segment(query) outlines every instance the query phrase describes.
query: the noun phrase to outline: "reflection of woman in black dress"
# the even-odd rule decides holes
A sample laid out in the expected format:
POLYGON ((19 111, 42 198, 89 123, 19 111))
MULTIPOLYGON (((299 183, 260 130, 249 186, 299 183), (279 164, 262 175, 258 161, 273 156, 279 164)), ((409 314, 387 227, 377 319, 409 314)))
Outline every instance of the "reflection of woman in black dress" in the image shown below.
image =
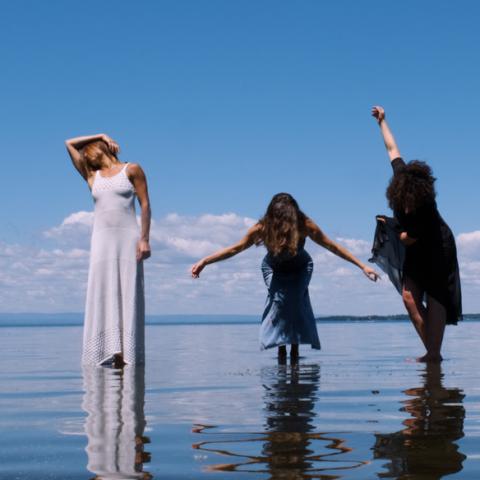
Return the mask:
POLYGON ((454 237, 450 229, 438 212, 435 199, 434 178, 429 165, 419 161, 404 162, 391 132, 385 119, 385 113, 382 107, 373 107, 372 114, 378 121, 393 168, 394 175, 387 189, 387 198, 401 229, 400 239, 406 247, 405 260, 403 268, 403 285, 402 296, 409 315, 427 351, 418 361, 441 361, 441 348, 445 324, 456 324, 461 317, 461 297, 459 271, 454 237))
POLYGON ((442 373, 440 364, 428 364, 423 374, 423 386, 409 389, 404 392, 408 397, 401 410, 411 415, 404 422, 405 428, 401 431, 389 434, 376 434, 376 442, 373 449, 375 459, 389 459, 389 463, 385 465, 387 472, 378 474, 379 478, 411 479, 416 478, 435 480, 462 470, 466 456, 459 451, 457 442, 464 436, 463 427, 465 416, 465 409, 462 404, 465 395, 458 388, 445 388, 442 384, 442 373))

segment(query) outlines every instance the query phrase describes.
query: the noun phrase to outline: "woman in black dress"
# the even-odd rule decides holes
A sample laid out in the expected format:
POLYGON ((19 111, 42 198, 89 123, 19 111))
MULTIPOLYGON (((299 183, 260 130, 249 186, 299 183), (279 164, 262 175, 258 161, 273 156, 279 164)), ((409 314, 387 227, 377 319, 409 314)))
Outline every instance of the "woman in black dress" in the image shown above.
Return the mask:
POLYGON ((422 361, 440 362, 442 358, 440 353, 446 324, 456 324, 461 317, 461 298, 460 281, 456 250, 455 239, 450 229, 438 212, 435 198, 434 179, 431 168, 425 163, 418 161, 404 162, 385 118, 385 113, 382 107, 377 106, 372 109, 372 114, 378 122, 393 169, 394 174, 387 189, 387 198, 400 227, 400 239, 405 246, 405 258, 402 275, 402 297, 411 320, 426 349, 426 354, 417 360, 422 361))

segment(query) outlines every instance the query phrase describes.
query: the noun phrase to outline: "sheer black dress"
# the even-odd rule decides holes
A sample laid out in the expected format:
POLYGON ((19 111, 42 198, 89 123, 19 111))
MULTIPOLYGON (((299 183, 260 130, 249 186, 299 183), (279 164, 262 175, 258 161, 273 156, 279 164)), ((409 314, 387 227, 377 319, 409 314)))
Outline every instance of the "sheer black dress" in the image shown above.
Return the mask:
MULTIPOLYGON (((403 281, 408 277, 426 294, 433 298, 446 308, 447 316, 447 324, 455 324, 462 318, 461 290, 455 238, 449 227, 443 219, 438 211, 435 200, 413 212, 395 211, 394 214, 402 231, 406 231, 408 236, 417 240, 414 244, 405 248, 405 258, 403 266, 403 281)), ((392 161, 394 175, 399 174, 405 167, 405 163, 402 158, 397 158, 392 161)))

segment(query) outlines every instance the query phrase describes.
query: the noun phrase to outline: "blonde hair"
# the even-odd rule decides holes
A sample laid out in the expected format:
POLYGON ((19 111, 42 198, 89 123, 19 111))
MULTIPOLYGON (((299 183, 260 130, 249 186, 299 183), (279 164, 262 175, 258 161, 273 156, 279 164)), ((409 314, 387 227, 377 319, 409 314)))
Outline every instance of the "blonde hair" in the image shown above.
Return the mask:
POLYGON ((99 165, 92 165, 91 161, 87 158, 86 154, 90 153, 93 149, 98 149, 105 155, 109 157, 112 161, 118 162, 117 155, 109 149, 108 145, 102 140, 96 140, 85 145, 80 151, 82 158, 83 163, 83 167, 88 175, 95 171, 101 168, 99 165))

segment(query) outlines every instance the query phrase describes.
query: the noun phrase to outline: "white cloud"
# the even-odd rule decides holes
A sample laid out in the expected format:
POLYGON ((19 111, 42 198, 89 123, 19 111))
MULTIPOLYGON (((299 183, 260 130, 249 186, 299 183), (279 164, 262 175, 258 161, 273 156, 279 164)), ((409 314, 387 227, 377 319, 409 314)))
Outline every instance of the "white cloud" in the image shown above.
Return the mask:
POLYGON ((66 246, 67 245, 85 249, 89 248, 91 232, 93 225, 93 212, 80 211, 72 214, 65 218, 62 223, 58 226, 51 228, 44 232, 44 237, 53 241, 60 245, 66 246))
MULTIPOLYGON (((199 258, 238 240, 256 220, 236 214, 185 216, 173 213, 152 222, 151 237, 153 256, 145 263, 147 307, 148 313, 240 313, 261 315, 266 294, 260 269, 261 260, 265 252, 263 247, 254 247, 230 260, 208 266, 197 281, 190 278, 189 268, 199 258)), ((93 218, 93 212, 76 212, 65 218, 62 223, 44 232, 45 243, 42 247, 0 243, 0 311, 62 312, 83 310, 88 269, 89 247, 93 218)), ((338 314, 382 314, 403 312, 402 300, 386 278, 374 285, 355 267, 308 241, 306 247, 314 259, 315 267, 310 289, 314 310, 317 315, 338 314)), ((465 311, 479 311, 480 275, 480 231, 460 234, 457 239, 464 291, 465 311)), ((364 261, 369 257, 370 241, 352 238, 335 239, 364 261)))
POLYGON ((58 248, 49 250, 33 246, 0 244, 0 311, 7 312, 33 311, 38 312, 53 312, 79 310, 78 306, 82 306, 88 268, 88 251, 84 250, 67 248, 62 250, 58 248))
POLYGON ((367 240, 338 237, 336 240, 346 247, 349 251, 355 255, 369 255, 371 252, 371 242, 365 241, 367 240))
POLYGON ((465 257, 472 258, 480 259, 480 230, 459 234, 457 237, 457 245, 459 254, 465 257))

